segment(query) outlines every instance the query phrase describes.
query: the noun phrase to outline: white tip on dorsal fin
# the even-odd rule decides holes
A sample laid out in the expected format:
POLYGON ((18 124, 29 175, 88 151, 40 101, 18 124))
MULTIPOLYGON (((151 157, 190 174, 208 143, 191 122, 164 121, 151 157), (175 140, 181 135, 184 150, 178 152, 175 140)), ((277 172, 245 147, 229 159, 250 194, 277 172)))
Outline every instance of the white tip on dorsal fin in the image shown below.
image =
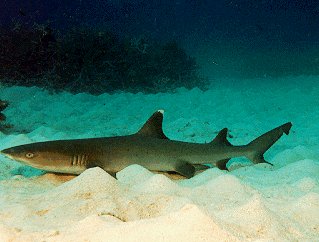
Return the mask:
POLYGON ((221 130, 213 140, 213 141, 210 142, 210 144, 215 144, 231 146, 231 143, 227 140, 227 136, 228 130, 229 129, 225 128, 221 130))
POLYGON ((168 139, 164 133, 163 132, 162 128, 163 116, 164 110, 158 110, 151 116, 137 133, 139 135, 152 137, 162 139, 168 139))

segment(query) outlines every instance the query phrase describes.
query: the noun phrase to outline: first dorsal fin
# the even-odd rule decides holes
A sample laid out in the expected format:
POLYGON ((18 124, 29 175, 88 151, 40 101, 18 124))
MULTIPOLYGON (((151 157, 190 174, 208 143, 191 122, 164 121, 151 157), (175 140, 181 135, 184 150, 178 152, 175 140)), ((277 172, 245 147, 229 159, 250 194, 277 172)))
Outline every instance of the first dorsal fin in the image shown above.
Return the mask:
POLYGON ((229 129, 225 128, 221 130, 213 140, 213 141, 210 142, 210 144, 219 145, 224 145, 231 146, 231 143, 227 140, 227 136, 228 130, 229 129))
POLYGON ((164 110, 158 110, 151 116, 137 133, 139 135, 152 137, 162 139, 168 139, 164 133, 163 132, 162 128, 163 116, 164 110))

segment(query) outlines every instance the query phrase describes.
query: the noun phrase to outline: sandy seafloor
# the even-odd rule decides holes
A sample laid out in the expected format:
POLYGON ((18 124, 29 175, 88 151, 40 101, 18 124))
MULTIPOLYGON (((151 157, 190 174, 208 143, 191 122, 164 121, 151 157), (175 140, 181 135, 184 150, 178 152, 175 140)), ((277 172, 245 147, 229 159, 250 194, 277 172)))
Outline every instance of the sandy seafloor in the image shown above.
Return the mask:
POLYGON ((118 94, 94 96, 87 94, 74 95, 67 93, 51 94, 38 88, 0 87, 0 99, 8 100, 10 105, 5 112, 9 123, 14 124, 14 134, 0 134, 0 148, 38 141, 60 139, 123 135, 136 132, 151 114, 158 109, 165 109, 164 132, 172 139, 194 142, 210 142, 220 129, 228 126, 231 136, 230 141, 234 144, 245 144, 261 134, 287 121, 293 121, 293 127, 289 136, 283 136, 265 156, 274 164, 273 168, 267 164, 252 165, 249 161, 241 159, 233 161, 229 166, 231 172, 221 171, 216 168, 209 169, 188 180, 174 180, 162 174, 154 174, 140 166, 132 165, 117 174, 117 180, 99 168, 91 168, 75 178, 54 175, 30 168, 0 156, 0 241, 193 241, 319 241, 319 77, 292 77, 279 79, 265 79, 241 81, 229 80, 215 84, 207 91, 181 89, 172 94, 163 93, 150 95, 122 93, 118 94))

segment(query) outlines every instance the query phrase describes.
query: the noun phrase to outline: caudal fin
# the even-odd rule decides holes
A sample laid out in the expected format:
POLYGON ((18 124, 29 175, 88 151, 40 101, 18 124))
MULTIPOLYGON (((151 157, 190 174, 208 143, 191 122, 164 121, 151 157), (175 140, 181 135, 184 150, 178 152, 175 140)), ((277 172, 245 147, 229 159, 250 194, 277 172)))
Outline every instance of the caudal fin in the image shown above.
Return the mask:
POLYGON ((267 163, 271 165, 273 165, 272 164, 266 161, 263 156, 266 151, 284 134, 288 135, 290 130, 292 126, 292 122, 288 122, 274 129, 267 132, 254 140, 247 145, 248 150, 247 157, 249 159, 255 164, 260 163, 267 163))

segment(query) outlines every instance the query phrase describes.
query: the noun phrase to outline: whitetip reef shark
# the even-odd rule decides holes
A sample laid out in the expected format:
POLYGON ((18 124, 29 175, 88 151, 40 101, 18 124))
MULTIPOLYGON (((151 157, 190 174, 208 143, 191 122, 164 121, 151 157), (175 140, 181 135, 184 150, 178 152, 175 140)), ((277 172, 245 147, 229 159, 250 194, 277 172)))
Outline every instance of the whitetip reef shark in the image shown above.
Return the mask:
POLYGON ((231 158, 238 157, 246 157, 254 163, 265 163, 272 164, 264 160, 264 154, 284 133, 288 135, 292 126, 291 122, 286 123, 262 135, 246 145, 238 146, 232 145, 227 139, 228 128, 222 129, 214 139, 209 143, 193 143, 171 140, 163 133, 162 125, 163 119, 163 110, 158 110, 152 115, 137 133, 125 136, 64 140, 59 140, 40 142, 17 146, 2 150, 1 153, 10 158, 36 168, 56 173, 79 174, 85 170, 92 167, 100 167, 112 175, 130 165, 137 164, 142 166, 152 171, 176 172, 183 176, 189 178, 194 175, 196 170, 207 169, 209 164, 223 170, 227 170, 226 164, 231 158))

